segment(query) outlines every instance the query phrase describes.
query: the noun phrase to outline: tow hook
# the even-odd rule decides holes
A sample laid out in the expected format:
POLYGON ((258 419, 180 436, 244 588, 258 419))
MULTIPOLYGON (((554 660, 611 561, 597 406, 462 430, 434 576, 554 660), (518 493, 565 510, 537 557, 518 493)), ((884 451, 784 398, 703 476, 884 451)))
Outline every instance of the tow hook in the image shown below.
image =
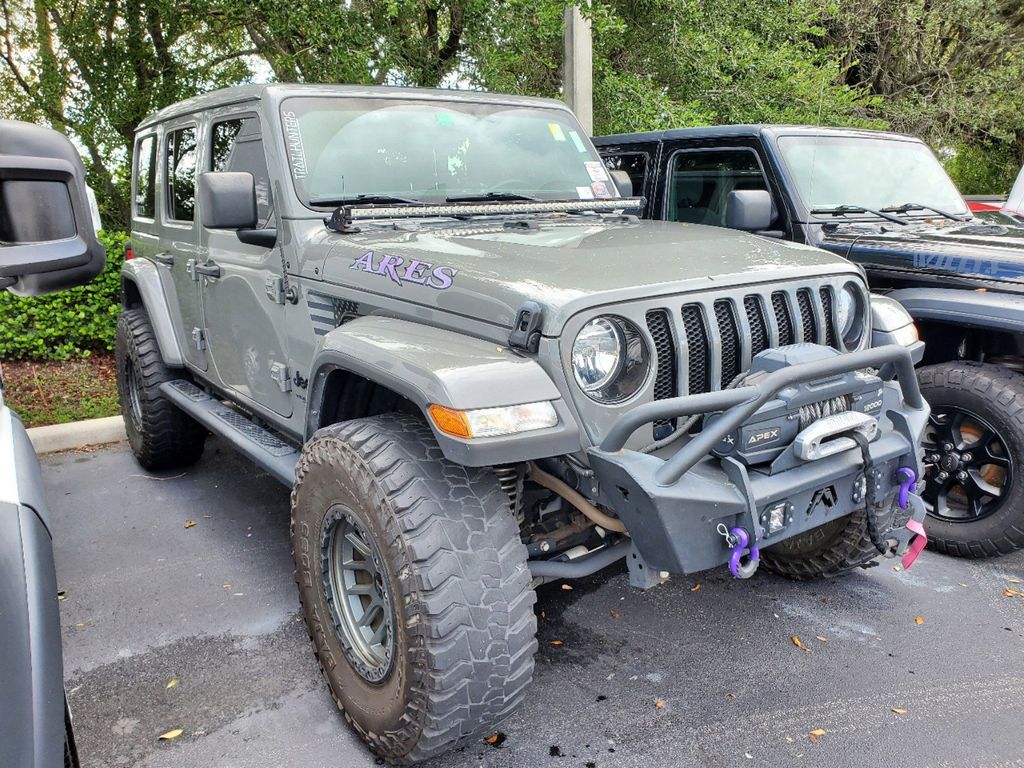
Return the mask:
POLYGON ((747 579, 753 576, 759 565, 759 547, 755 544, 751 545, 749 533, 743 527, 735 527, 730 530, 726 528, 724 524, 719 523, 717 531, 725 540, 731 551, 729 562, 729 570, 736 579, 747 579))
MULTIPOLYGON (((911 517, 906 524, 906 528, 915 534, 902 558, 902 566, 905 570, 910 568, 924 549, 927 543, 927 535, 922 523, 911 517)), ((898 497, 899 506, 905 510, 910 506, 910 490, 915 487, 917 478, 915 472, 910 467, 901 467, 896 471, 900 482, 898 497)))

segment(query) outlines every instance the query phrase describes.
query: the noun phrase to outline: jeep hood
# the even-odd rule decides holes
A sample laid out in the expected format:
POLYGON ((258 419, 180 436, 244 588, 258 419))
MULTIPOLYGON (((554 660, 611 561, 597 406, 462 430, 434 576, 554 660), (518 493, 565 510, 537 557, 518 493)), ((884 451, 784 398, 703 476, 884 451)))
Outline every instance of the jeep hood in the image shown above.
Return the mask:
POLYGON ((518 308, 526 301, 536 301, 544 310, 543 334, 557 336, 567 319, 579 311, 648 297, 766 282, 780 282, 836 273, 859 274, 856 267, 828 252, 811 247, 720 228, 609 217, 604 219, 576 218, 433 222, 405 225, 368 225, 356 234, 331 234, 323 241, 323 229, 312 238, 329 247, 318 272, 324 281, 359 291, 388 296, 423 307, 449 312, 511 328, 518 308))
POLYGON ((924 270, 934 274, 985 281, 1024 284, 1024 229, 977 222, 916 223, 907 225, 850 224, 823 228, 820 246, 840 255, 870 266, 911 270, 924 270))

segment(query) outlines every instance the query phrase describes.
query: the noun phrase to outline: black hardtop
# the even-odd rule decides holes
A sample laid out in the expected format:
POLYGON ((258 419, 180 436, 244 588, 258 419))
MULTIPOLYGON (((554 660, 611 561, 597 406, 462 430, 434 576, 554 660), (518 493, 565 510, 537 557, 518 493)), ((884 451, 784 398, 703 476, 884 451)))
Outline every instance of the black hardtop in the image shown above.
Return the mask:
POLYGON ((659 142, 674 140, 701 140, 705 139, 777 137, 781 135, 798 133, 825 136, 858 136, 920 142, 918 138, 908 135, 885 131, 856 128, 842 128, 789 124, 735 124, 680 128, 655 131, 608 135, 593 138, 594 144, 598 146, 618 145, 634 143, 659 142))

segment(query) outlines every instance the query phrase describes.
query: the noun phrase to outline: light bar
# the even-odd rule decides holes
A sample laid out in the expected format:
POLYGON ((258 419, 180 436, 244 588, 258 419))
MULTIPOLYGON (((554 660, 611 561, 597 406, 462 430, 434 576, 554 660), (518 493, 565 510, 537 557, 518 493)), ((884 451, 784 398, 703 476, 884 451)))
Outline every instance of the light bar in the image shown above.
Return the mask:
POLYGON ((558 422, 558 417, 550 401, 541 401, 510 406, 468 410, 458 410, 435 404, 429 406, 428 411, 437 428, 446 434, 463 439, 494 437, 519 433, 554 427, 558 422))
POLYGON ((541 213, 610 212, 642 208, 646 198, 629 198, 611 198, 598 200, 536 201, 430 205, 368 205, 339 207, 326 222, 329 228, 340 231, 348 224, 355 221, 384 218, 413 218, 437 216, 464 216, 541 213))

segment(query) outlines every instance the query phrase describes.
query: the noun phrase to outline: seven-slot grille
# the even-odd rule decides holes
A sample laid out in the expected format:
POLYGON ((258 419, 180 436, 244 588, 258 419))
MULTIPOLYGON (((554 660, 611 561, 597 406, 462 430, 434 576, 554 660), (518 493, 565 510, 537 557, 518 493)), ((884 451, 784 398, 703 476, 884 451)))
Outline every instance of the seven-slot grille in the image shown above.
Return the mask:
MULTIPOLYGON (((686 394, 696 394, 725 388, 741 373, 749 369, 751 358, 776 343, 779 347, 805 340, 837 347, 833 325, 834 293, 830 288, 822 287, 817 291, 807 288, 775 291, 767 295, 752 294, 735 299, 715 298, 687 303, 678 308, 651 309, 646 314, 646 323, 653 339, 657 368, 653 395, 655 400, 686 394)), ((675 420, 654 423, 654 439, 661 439, 673 433, 676 427, 675 420)))

